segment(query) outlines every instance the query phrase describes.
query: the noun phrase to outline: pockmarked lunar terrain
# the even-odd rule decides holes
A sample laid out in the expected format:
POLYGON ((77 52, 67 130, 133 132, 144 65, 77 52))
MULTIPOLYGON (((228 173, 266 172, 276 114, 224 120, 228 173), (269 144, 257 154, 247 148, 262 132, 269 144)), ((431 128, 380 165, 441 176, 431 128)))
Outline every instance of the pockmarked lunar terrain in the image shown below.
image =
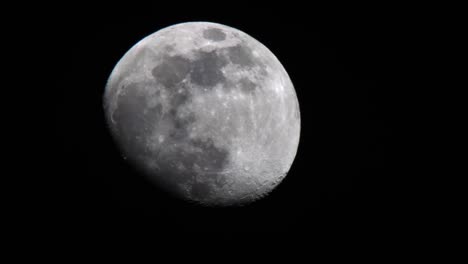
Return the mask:
POLYGON ((220 24, 204 22, 191 22, 172 25, 146 37, 133 46, 121 59, 114 68, 108 80, 104 96, 104 107, 109 128, 124 157, 143 172, 153 183, 182 199, 210 206, 225 206, 246 204, 265 196, 279 184, 289 171, 297 151, 300 132, 300 114, 297 96, 290 78, 280 62, 264 45, 242 31, 220 24))

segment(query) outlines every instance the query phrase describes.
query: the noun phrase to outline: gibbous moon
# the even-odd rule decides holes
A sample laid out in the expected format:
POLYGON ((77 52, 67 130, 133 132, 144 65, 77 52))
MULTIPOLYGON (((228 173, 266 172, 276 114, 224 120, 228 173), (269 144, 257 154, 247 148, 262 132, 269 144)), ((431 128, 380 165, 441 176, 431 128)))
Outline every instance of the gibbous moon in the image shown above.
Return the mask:
POLYGON ((289 76, 274 54, 258 41, 241 31, 221 24, 202 22, 191 22, 173 25, 151 34, 134 45, 119 61, 109 77, 104 94, 104 107, 109 128, 124 157, 140 170, 156 185, 182 199, 210 206, 229 206, 249 203, 265 196, 279 184, 289 171, 297 151, 300 133, 300 114, 297 96, 289 76))

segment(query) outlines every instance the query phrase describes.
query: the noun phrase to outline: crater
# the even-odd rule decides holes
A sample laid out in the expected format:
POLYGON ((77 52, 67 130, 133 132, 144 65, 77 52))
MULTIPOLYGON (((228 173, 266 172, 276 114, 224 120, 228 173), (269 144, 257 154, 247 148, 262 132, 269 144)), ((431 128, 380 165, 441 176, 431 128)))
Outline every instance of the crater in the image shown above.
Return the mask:
POLYGON ((294 115, 297 120, 301 119, 300 118, 300 108, 298 103, 295 104, 295 108, 294 115))
POLYGON ((202 183, 196 182, 194 183, 193 183, 190 190, 190 194, 192 198, 198 201, 202 201, 210 199, 209 198, 211 193, 211 189, 208 183, 202 183))
POLYGON ((172 109, 177 109, 187 102, 188 100, 189 102, 190 95, 188 89, 185 87, 179 87, 178 89, 174 90, 167 90, 170 92, 169 95, 169 99, 170 105, 172 109))
POLYGON ((228 161, 228 156, 229 152, 226 150, 215 146, 211 139, 193 139, 191 144, 195 150, 193 154, 186 158, 187 166, 192 166, 193 171, 191 172, 195 174, 195 167, 202 171, 198 177, 202 177, 210 180, 203 183, 194 183, 192 186, 192 195, 194 199, 201 200, 204 198, 208 198, 212 192, 213 185, 209 182, 215 183, 215 186, 221 187, 227 182, 222 172, 226 168, 228 161))
POLYGON ((152 73, 153 77, 160 83, 164 85, 167 88, 171 88, 175 86, 185 79, 185 78, 190 71, 190 60, 187 59, 181 56, 171 56, 164 58, 160 64, 153 68, 152 73))
POLYGON ((175 44, 172 43, 165 45, 163 49, 167 50, 165 51, 167 52, 171 52, 175 50, 174 45, 175 44))
POLYGON ((210 28, 203 31, 203 36, 206 40, 207 39, 218 42, 218 41, 222 41, 226 39, 226 35, 221 29, 215 28, 210 28))
POLYGON ((172 131, 170 131, 169 137, 174 140, 178 141, 183 140, 189 136, 188 127, 195 121, 195 117, 194 113, 186 113, 183 115, 181 115, 180 111, 183 105, 187 103, 190 99, 191 95, 188 89, 183 84, 176 89, 168 89, 169 93, 169 98, 170 108, 168 112, 167 118, 172 124, 172 131))
POLYGON ((175 142, 180 142, 188 139, 189 135, 189 133, 188 129, 191 124, 195 122, 195 116, 194 114, 190 114, 183 117, 182 116, 178 115, 176 110, 171 110, 169 113, 169 118, 172 119, 173 125, 172 129, 169 133, 169 138, 173 140, 175 142))
POLYGON ((249 94, 254 93, 257 87, 257 85, 249 79, 247 78, 244 78, 240 79, 240 87, 242 92, 249 94))
POLYGON ((225 76, 221 70, 227 63, 226 59, 220 56, 214 51, 209 52, 205 52, 201 51, 198 55, 198 58, 193 62, 191 74, 191 78, 192 82, 198 85, 206 87, 212 87, 219 83, 225 81, 225 76))
POLYGON ((213 140, 209 139, 202 140, 200 139, 191 139, 191 144, 197 152, 202 153, 201 155, 195 155, 193 164, 198 166, 209 173, 217 172, 224 169, 228 162, 228 156, 229 152, 226 150, 215 146, 213 140))
POLYGON ((211 194, 214 186, 221 186, 225 184, 226 180, 222 172, 227 165, 228 161, 228 151, 224 149, 215 146, 211 139, 201 140, 203 139, 193 139, 189 141, 177 141, 184 142, 180 147, 168 152, 159 160, 168 171, 172 171, 171 177, 176 177, 171 180, 179 186, 184 185, 190 186, 190 194, 192 198, 197 201, 202 201, 207 199, 211 194), (174 165, 170 165, 171 161, 177 161, 174 165), (197 176, 204 181, 197 181, 197 176))

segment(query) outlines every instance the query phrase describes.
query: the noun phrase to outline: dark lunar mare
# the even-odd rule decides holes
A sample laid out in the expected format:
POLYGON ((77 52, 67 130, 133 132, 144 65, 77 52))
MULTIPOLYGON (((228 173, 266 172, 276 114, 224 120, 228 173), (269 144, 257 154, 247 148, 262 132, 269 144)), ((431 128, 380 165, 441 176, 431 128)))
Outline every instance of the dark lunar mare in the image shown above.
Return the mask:
POLYGON ((168 178, 166 180, 171 181, 176 189, 180 188, 185 184, 191 186, 190 195, 193 200, 202 202, 206 200, 213 200, 210 197, 212 193, 212 186, 208 183, 197 182, 197 177, 211 180, 216 186, 222 186, 226 181, 224 177, 220 172, 224 169, 228 162, 228 150, 216 147, 211 139, 202 140, 200 139, 186 139, 179 141, 180 147, 176 148, 163 150, 163 155, 160 155, 158 160, 162 165, 163 175, 168 178), (194 187, 199 189, 202 185, 205 192, 197 192, 194 187))
POLYGON ((250 94, 255 92, 257 88, 257 85, 253 82, 247 78, 243 78, 239 81, 240 83, 241 91, 247 94, 250 94))
POLYGON ((197 59, 193 61, 192 65, 191 78, 192 83, 208 88, 212 87, 219 83, 224 82, 226 78, 220 69, 227 64, 227 60, 223 57, 218 55, 215 51, 207 52, 201 51, 197 53, 197 59))
POLYGON ((196 121, 194 114, 190 114, 183 117, 177 114, 181 106, 189 101, 190 95, 187 89, 182 89, 182 93, 174 91, 179 89, 168 89, 171 107, 168 113, 163 113, 162 105, 158 104, 154 107, 148 107, 148 97, 141 84, 132 83, 124 87, 117 100, 118 106, 112 115, 112 119, 116 122, 116 127, 120 145, 124 153, 137 168, 143 168, 142 172, 155 181, 168 192, 183 198, 185 197, 180 188, 185 184, 191 186, 190 195, 193 200, 200 202, 211 200, 212 185, 195 181, 197 176, 211 178, 215 185, 220 186, 226 182, 221 172, 228 162, 228 150, 216 147, 211 139, 205 139, 189 138, 188 127, 196 121), (160 120, 170 124, 170 129, 167 140, 156 150, 149 147, 146 140, 151 137, 154 132, 154 123, 160 120), (158 167, 148 167, 148 160, 153 160, 158 167), (179 147, 173 147, 176 143, 179 147))
POLYGON ((255 62, 254 61, 253 55, 250 49, 243 44, 240 44, 235 46, 227 48, 228 50, 228 54, 229 58, 232 63, 237 64, 241 66, 245 66, 250 67, 254 66, 255 62))
POLYGON ((190 70, 191 66, 189 60, 181 56, 170 56, 165 58, 164 58, 162 63, 161 63, 152 70, 152 74, 156 80, 166 87, 169 88, 173 88, 184 79, 190 70))
POLYGON ((125 151, 137 156, 145 155, 149 154, 149 150, 146 146, 145 141, 152 133, 152 125, 153 120, 159 120, 162 114, 162 105, 157 105, 151 108, 147 107, 147 97, 145 92, 141 88, 141 84, 132 83, 123 88, 117 99, 117 104, 118 106, 112 114, 112 119, 116 122, 117 132, 120 136, 121 143, 125 151))
MULTIPOLYGON (((226 62, 214 53, 200 52, 198 59, 192 62, 182 56, 166 56, 159 65, 153 68, 151 72, 156 81, 164 87, 170 107, 162 110, 162 104, 158 104, 154 107, 149 107, 149 97, 140 84, 132 84, 123 88, 121 93, 117 99, 117 107, 112 117, 117 123, 117 132, 124 140, 120 142, 125 152, 131 157, 138 157, 131 160, 139 167, 146 167, 145 173, 165 189, 183 198, 187 195, 182 193, 182 185, 191 186, 189 192, 192 199, 201 202, 211 200, 212 184, 197 182, 197 178, 210 178, 218 187, 226 182, 221 172, 228 162, 228 150, 216 147, 211 139, 189 138, 189 128, 196 120, 194 113, 180 113, 182 107, 192 100, 190 88, 181 81, 189 75, 201 84, 209 87, 216 83, 212 81, 222 81, 224 77, 219 71, 226 62), (145 139, 151 138, 160 129, 159 124, 164 124, 168 130, 165 141, 160 145, 156 144, 157 148, 150 148, 145 139), (148 160, 154 161, 155 167, 148 167, 148 160)), ((147 84, 146 89, 151 89, 151 84, 147 84)), ((152 96, 160 96, 159 91, 152 96)))
POLYGON ((221 29, 217 28, 208 28, 203 31, 203 37, 210 40, 215 41, 222 41, 226 39, 226 35, 221 29))

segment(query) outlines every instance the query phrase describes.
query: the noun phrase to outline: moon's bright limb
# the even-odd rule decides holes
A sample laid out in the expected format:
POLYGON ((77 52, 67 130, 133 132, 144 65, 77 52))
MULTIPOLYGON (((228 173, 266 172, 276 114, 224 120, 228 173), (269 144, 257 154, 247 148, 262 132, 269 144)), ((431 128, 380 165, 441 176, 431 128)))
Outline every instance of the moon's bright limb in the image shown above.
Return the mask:
POLYGON ((117 64, 109 77, 104 96, 104 106, 109 126, 124 155, 160 186, 182 198, 208 205, 231 205, 251 202, 269 193, 287 174, 296 155, 300 131, 300 116, 297 96, 288 74, 273 53, 255 39, 236 29, 219 24, 204 22, 190 22, 167 27, 143 39, 130 49, 117 64))

